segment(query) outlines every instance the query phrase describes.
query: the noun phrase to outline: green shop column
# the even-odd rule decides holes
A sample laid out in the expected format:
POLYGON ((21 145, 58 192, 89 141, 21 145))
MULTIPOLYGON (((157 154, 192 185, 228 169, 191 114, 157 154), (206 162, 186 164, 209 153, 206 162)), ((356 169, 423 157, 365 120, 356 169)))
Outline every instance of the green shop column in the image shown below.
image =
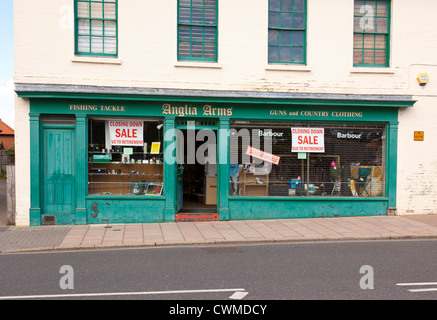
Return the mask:
POLYGON ((392 209, 396 209, 397 179, 397 162, 398 128, 398 122, 394 123, 389 123, 387 145, 388 149, 387 170, 386 168, 388 186, 387 190, 388 194, 388 208, 392 209))
POLYGON ((30 153, 31 157, 30 162, 30 169, 31 181, 30 185, 31 189, 30 200, 30 226, 41 226, 41 210, 40 187, 40 120, 40 115, 30 113, 30 153))
POLYGON ((230 118, 221 118, 219 123, 218 146, 218 185, 219 191, 218 195, 219 207, 219 214, 220 220, 229 220, 229 194, 230 190, 229 177, 229 155, 230 145, 229 147, 230 139, 230 118))
POLYGON ((167 118, 164 122, 164 168, 164 189, 165 203, 164 222, 175 222, 176 204, 176 184, 177 174, 176 151, 176 141, 175 118, 167 118))
POLYGON ((87 161, 87 120, 86 115, 78 114, 76 117, 76 134, 75 132, 76 140, 76 203, 75 224, 87 224, 86 205, 85 198, 87 194, 87 174, 88 170, 87 161))

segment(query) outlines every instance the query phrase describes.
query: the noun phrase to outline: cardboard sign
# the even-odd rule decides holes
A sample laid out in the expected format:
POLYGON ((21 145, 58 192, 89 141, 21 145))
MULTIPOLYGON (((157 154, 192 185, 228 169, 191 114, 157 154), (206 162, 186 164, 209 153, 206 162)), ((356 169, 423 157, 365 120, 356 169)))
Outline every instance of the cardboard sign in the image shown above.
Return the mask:
POLYGON ((298 155, 298 159, 302 159, 303 160, 307 159, 307 153, 304 152, 304 153, 299 152, 298 155))
POLYGON ((248 155, 264 161, 278 165, 280 160, 280 157, 276 156, 271 154, 257 149, 250 146, 248 146, 246 153, 248 155))
POLYGON ((159 154, 160 152, 160 147, 161 143, 159 142, 153 142, 151 148, 151 152, 149 153, 154 154, 159 154))
POLYGON ((303 152, 312 153, 325 153, 324 134, 324 128, 292 128, 292 152, 296 152, 299 153, 303 152))
POLYGON ((111 145, 126 146, 143 146, 143 137, 144 123, 141 121, 116 120, 112 121, 109 121, 109 127, 110 139, 111 145))

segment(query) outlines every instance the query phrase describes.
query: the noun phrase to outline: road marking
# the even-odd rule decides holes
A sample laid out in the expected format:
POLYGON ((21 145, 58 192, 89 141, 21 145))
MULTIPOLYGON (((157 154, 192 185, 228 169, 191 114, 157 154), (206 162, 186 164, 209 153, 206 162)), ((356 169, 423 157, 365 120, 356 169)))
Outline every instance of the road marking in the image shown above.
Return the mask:
MULTIPOLYGON (((416 283, 399 283, 395 285, 402 286, 433 286, 437 285, 437 282, 420 282, 416 283)), ((437 288, 425 288, 421 289, 408 289, 409 292, 428 292, 437 291, 437 288)))
POLYGON ((433 285, 437 285, 437 282, 421 282, 417 283, 399 283, 396 285, 401 286, 418 286, 433 285))
POLYGON ((238 291, 236 292, 228 298, 232 299, 239 300, 240 300, 244 298, 248 293, 249 292, 247 292, 238 291))
POLYGON ((414 292, 426 292, 437 291, 437 288, 427 288, 425 289, 410 289, 407 291, 414 292))
POLYGON ((73 294, 65 294, 43 295, 38 295, 16 296, 0 296, 0 300, 7 300, 30 299, 38 299, 61 298, 66 298, 89 297, 117 296, 140 295, 149 295, 172 294, 200 293, 207 293, 230 292, 235 292, 234 295, 238 292, 245 291, 245 289, 241 288, 235 289, 215 289, 193 290, 184 290, 162 291, 140 292, 126 292, 104 293, 95 293, 73 294))

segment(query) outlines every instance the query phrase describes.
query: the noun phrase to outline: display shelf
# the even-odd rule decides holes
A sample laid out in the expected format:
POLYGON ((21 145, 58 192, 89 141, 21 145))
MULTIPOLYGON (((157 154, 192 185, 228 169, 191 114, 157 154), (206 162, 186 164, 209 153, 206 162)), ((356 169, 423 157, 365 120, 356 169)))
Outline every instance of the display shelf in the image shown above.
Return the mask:
POLYGON ((263 174, 248 172, 242 172, 242 180, 240 184, 241 191, 241 195, 246 196, 267 196, 269 187, 269 174, 263 174))
POLYGON ((88 165, 88 195, 145 195, 144 185, 154 183, 163 185, 163 164, 162 159, 158 158, 160 154, 154 154, 134 153, 129 157, 128 161, 122 161, 122 152, 101 153, 103 152, 90 151, 88 165), (144 163, 142 162, 151 160, 155 163, 144 163), (135 162, 132 162, 131 158, 135 159, 135 162), (142 185, 142 189, 137 187, 142 185), (94 157, 96 155, 101 157, 94 157))

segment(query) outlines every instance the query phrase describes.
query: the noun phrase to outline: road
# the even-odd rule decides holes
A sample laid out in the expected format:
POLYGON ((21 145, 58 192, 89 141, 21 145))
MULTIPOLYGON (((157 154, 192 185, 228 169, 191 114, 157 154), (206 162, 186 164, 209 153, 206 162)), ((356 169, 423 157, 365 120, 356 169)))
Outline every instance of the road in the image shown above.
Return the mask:
POLYGON ((0 299, 109 299, 184 300, 196 301, 203 300, 244 301, 259 300, 358 300, 437 299, 437 240, 411 240, 393 241, 329 242, 259 244, 219 246, 166 247, 135 249, 77 251, 67 252, 49 252, 14 254, 0 254, 0 299), (67 288, 61 290, 60 282, 67 288), (70 266, 62 271, 61 266, 70 266))

